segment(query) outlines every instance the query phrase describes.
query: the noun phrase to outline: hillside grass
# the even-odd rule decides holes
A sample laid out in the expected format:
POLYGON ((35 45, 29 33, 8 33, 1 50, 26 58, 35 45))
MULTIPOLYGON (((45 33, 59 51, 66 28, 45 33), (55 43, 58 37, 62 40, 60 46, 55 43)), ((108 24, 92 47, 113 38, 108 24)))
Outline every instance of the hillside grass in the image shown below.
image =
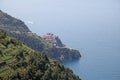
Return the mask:
POLYGON ((2 31, 0 31, 0 80, 80 80, 78 76, 75 76, 71 70, 67 68, 66 68, 61 64, 59 64, 59 62, 53 59, 49 58, 44 54, 38 52, 30 48, 23 43, 13 38, 12 38, 2 31))

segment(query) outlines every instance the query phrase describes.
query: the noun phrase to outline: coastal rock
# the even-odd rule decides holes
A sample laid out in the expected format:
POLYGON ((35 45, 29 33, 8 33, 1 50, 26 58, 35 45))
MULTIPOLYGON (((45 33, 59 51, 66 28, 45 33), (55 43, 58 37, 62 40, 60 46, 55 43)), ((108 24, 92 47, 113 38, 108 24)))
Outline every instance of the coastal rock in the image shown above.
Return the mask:
POLYGON ((51 33, 46 33, 48 34, 43 35, 43 37, 42 37, 46 42, 52 46, 52 48, 49 48, 48 51, 49 52, 53 55, 51 55, 47 54, 51 57, 57 59, 61 61, 72 60, 79 59, 81 56, 79 51, 78 50, 67 47, 63 44, 59 37, 51 33))
POLYGON ((81 56, 79 51, 74 49, 66 48, 49 48, 47 51, 51 53, 46 55, 50 55, 49 56, 56 59, 62 62, 65 61, 67 61, 78 60, 81 56))
POLYGON ((58 36, 55 35, 51 33, 47 33, 45 36, 44 34, 42 38, 52 46, 55 47, 65 47, 65 46, 61 41, 58 36))

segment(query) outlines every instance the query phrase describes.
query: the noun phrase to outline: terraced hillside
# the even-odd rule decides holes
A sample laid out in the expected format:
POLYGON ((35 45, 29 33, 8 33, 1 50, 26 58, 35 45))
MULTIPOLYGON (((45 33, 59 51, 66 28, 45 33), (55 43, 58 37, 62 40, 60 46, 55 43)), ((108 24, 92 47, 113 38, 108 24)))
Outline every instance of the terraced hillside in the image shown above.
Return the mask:
POLYGON ((12 38, 5 33, 6 32, 0 31, 0 80, 80 80, 79 77, 75 76, 71 70, 58 63, 57 61, 49 58, 44 54, 40 54, 40 53, 28 47, 23 43, 13 38, 12 38))

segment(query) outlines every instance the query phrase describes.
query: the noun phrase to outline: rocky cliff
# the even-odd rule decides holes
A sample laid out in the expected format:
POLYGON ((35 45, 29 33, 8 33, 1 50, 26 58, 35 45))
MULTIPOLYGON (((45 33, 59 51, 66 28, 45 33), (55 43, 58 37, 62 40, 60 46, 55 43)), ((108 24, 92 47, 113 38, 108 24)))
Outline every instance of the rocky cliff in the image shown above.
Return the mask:
POLYGON ((66 47, 62 42, 59 37, 51 33, 46 33, 48 34, 43 35, 43 37, 42 37, 46 42, 52 46, 52 48, 50 48, 49 47, 48 52, 52 52, 50 55, 55 58, 61 61, 68 60, 74 60, 72 59, 76 60, 74 59, 79 59, 81 56, 79 51, 77 50, 66 47), (60 54, 55 54, 58 53, 60 54))
POLYGON ((78 59, 81 57, 80 52, 78 50, 66 48, 64 44, 62 44, 61 40, 56 36, 52 34, 48 34, 43 36, 43 38, 34 33, 32 33, 26 25, 22 21, 11 16, 1 11, 0 12, 0 29, 3 30, 13 37, 25 43, 30 47, 35 50, 37 50, 37 51, 46 53, 49 57, 54 58, 61 61, 67 60, 71 60, 78 59))

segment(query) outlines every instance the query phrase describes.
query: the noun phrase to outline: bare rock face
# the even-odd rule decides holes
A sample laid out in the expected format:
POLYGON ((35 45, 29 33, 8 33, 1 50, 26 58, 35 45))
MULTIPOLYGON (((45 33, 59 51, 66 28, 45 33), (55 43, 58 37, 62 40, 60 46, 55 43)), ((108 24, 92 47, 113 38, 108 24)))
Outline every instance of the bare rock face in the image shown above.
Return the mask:
POLYGON ((51 46, 56 47, 65 47, 65 46, 61 41, 58 36, 55 35, 51 33, 47 33, 46 35, 43 35, 43 39, 51 45, 51 46))

